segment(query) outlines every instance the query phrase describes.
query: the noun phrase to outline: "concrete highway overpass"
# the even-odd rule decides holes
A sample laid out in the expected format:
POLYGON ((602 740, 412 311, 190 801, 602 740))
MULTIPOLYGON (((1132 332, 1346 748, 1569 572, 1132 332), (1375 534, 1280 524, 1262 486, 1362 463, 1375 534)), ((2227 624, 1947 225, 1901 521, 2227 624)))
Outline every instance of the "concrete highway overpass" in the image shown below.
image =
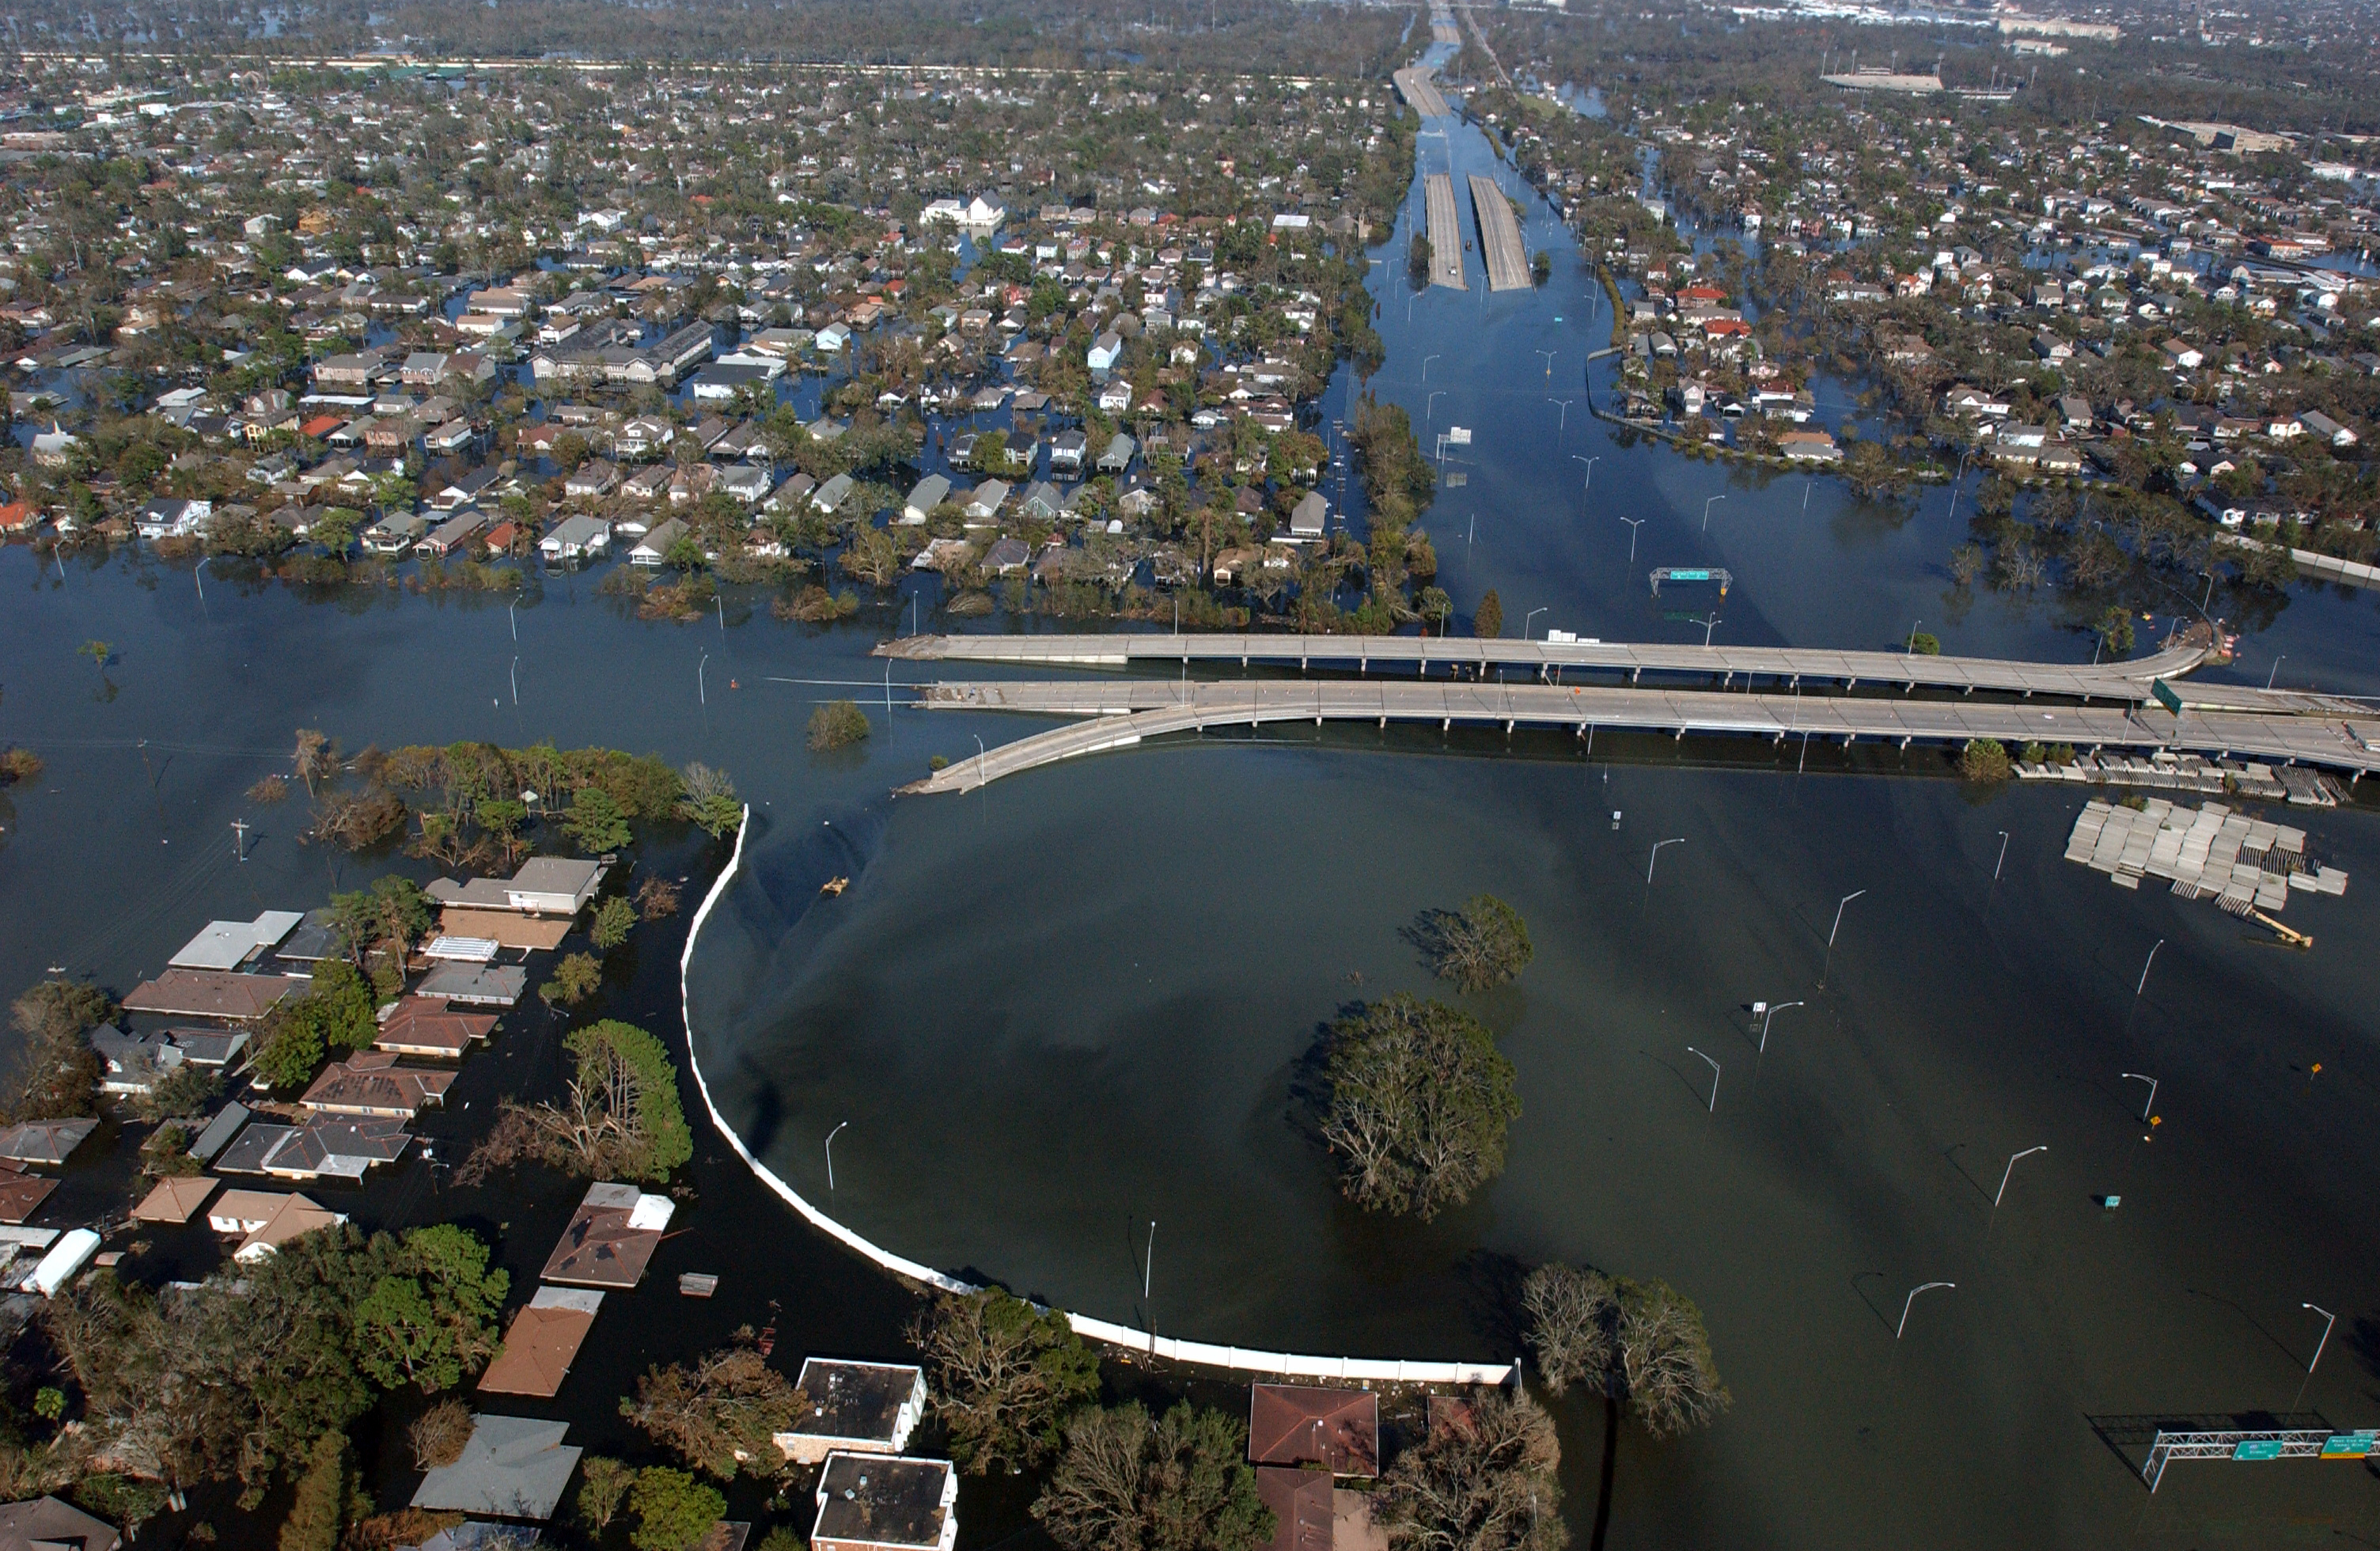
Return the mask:
POLYGON ((1430 282, 1433 285, 1467 290, 1463 257, 1463 240, 1459 215, 1450 174, 1428 174, 1425 179, 1427 238, 1430 249, 1430 282))
MULTIPOLYGON (((1796 688, 1803 681, 1850 687, 1870 685, 2143 703, 2152 698, 2151 682, 2185 676, 2204 660, 2204 645, 2176 645, 2144 658, 2104 664, 2063 664, 1881 651, 1449 636, 1199 633, 1194 634, 918 635, 881 644, 876 654, 905 660, 979 662, 1056 669, 1223 662, 1412 673, 1417 678, 1478 675, 1490 670, 1521 670, 1546 679, 1585 673, 1618 674, 1637 685, 1645 673, 1685 675, 1730 686, 1737 678, 1796 688)), ((2256 691, 2224 691, 2224 696, 2253 695, 2258 709, 2304 709, 2330 704, 2323 698, 2285 693, 2277 701, 2256 691)), ((2216 693, 2210 686, 2192 685, 2191 697, 2216 693)))
POLYGON ((2380 719, 2252 710, 2168 711, 2161 706, 2083 706, 1952 700, 1466 682, 1252 680, 1225 683, 1170 683, 1165 681, 946 683, 917 686, 917 703, 928 709, 991 710, 1085 719, 955 762, 903 793, 964 793, 1007 776, 1075 757, 1122 748, 1166 734, 1296 721, 1405 721, 1572 730, 1582 738, 1592 729, 1763 738, 1961 745, 1985 736, 2018 749, 2029 742, 2067 744, 2078 748, 2161 749, 2327 768, 2355 775, 2380 767, 2380 719))

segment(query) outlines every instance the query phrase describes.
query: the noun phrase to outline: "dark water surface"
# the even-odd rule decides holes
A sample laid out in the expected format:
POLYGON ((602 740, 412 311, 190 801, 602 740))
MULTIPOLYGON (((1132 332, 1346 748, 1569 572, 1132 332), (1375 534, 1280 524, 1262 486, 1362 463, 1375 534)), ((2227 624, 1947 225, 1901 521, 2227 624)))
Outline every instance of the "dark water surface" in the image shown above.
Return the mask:
MULTIPOLYGON (((2205 904, 2119 891, 2058 856, 2080 794, 2022 788, 1978 801, 1949 782, 1679 766, 1667 741, 1607 771, 1570 742, 1371 733, 1182 743, 1031 773, 973 798, 891 803, 889 788, 1040 722, 887 711, 873 641, 907 624, 907 600, 832 631, 786 624, 731 596, 723 625, 638 623, 583 576, 550 576, 516 611, 394 591, 314 601, 131 556, 59 568, 0 549, 0 736, 42 754, 43 779, 0 794, 0 981, 13 990, 56 964, 128 988, 212 917, 308 906, 383 867, 297 844, 301 804, 258 809, 241 797, 309 725, 358 747, 469 738, 610 745, 728 769, 764 820, 696 963, 697 1048, 738 1129, 799 1189, 827 1198, 822 1139, 840 1121, 833 1210, 901 1253, 1182 1337, 1396 1357, 1512 1356, 1500 1295, 1515 1263, 1559 1255, 1675 1283, 1703 1304, 1736 1407, 1707 1434, 1666 1447, 1623 1438, 1610 1544, 1621 1546, 2331 1544, 2380 1532, 2372 1475, 2358 1464, 2177 1465, 2151 1500, 2089 1420, 2156 1412, 2319 1409, 2339 1424, 2380 1422, 2370 1035, 2380 833, 2369 813, 2290 814, 2354 879, 2343 902, 2294 897, 2287 918, 2319 939, 2312 955, 2288 954, 2205 904), (1516 987, 1472 1001, 1520 1068, 1524 1105, 1505 1175, 1471 1206, 1426 1227, 1369 1219, 1341 1203, 1292 1092, 1318 1025, 1346 1000, 1425 985, 1399 928, 1484 888, 1524 911, 1539 957, 1516 987), (868 741, 832 757, 801 746, 811 704, 876 687, 868 741), (2298 1400, 2320 1327, 2306 1301, 2339 1313, 2338 1334, 2298 1400), (1790 1000, 1760 1058, 1744 1003, 1790 1000), (2163 1081, 2152 1144, 2126 1071, 2163 1081), (1996 1211, 1989 1201, 2010 1154, 2042 1144, 1996 1211), (1832 962, 1824 944, 1838 898, 1858 889, 1832 962), (1907 1290, 1937 1278, 1908 1326, 1891 1338, 1907 1290), (94 636, 116 648, 103 674, 73 648, 94 636), (1149 1219, 1156 1219, 1152 1300, 1139 1298, 1149 1219), (230 821, 258 825, 236 863, 230 821)), ((1953 651, 2085 658, 2051 600, 1954 593, 1943 567, 1966 524, 1939 489, 1902 509, 1610 442, 1578 386, 1609 319, 1570 245, 1533 202, 1526 240, 1555 254, 1555 284, 1524 296, 1425 295, 1406 321, 1401 232, 1379 250, 1389 364, 1369 386, 1477 439, 1427 519, 1460 611, 1496 587, 1509 619, 1618 639, 1694 639, 1715 607, 1719 641, 1888 647, 1920 620, 1953 651), (1643 573, 1657 563, 1724 563, 1740 578, 1729 598, 1651 600, 1643 573)), ((785 1349, 881 1351, 902 1301, 740 1178, 716 1137, 698 1147, 694 1229, 668 1267, 729 1271, 720 1308, 667 1303, 587 1365, 556 1409, 610 1440, 609 1402, 644 1360, 692 1351, 781 1299, 785 1349)), ((2237 676, 2380 691, 2380 619, 2372 598, 2300 587, 2248 645, 2237 676)), ((572 1192, 452 1198, 408 1176, 387 1202, 391 1221, 463 1211, 533 1272, 572 1192)), ((1576 1538, 1589 1536, 1601 1422, 1575 1404, 1561 1411, 1576 1538)), ((658 950, 622 991, 627 1012, 665 1023, 674 979, 658 950)), ((468 1064, 456 1100, 492 1101, 522 1071, 507 1047, 468 1064)), ((971 1545, 1014 1529, 1011 1505, 967 1517, 971 1545)), ((1454 127, 1455 172, 1488 165, 1484 140, 1454 127)), ((552 1035, 524 1013, 519 1050, 552 1035)))

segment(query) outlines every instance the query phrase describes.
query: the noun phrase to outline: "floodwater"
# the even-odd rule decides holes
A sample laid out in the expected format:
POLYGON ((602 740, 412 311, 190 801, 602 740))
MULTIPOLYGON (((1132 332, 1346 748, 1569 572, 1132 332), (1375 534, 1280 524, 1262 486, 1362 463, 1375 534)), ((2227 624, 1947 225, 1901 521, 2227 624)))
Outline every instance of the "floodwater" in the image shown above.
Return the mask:
MULTIPOLYGON (((19 546, 0 551, 0 738, 39 750, 44 777, 0 794, 0 981, 20 987, 57 965, 128 988, 210 918, 305 906, 377 869, 296 843, 301 815, 242 799, 309 725, 358 747, 471 738, 606 744, 730 769, 762 821, 695 964, 696 1045, 732 1119, 778 1171, 894 1251, 1182 1337, 1393 1357, 1512 1356, 1500 1292, 1513 1264, 1557 1256, 1673 1282, 1704 1306, 1734 1410, 1689 1441, 1622 1438, 1609 1539, 1612 1546, 2272 1545, 2380 1532, 2371 1476, 2357 1464, 2178 1465, 2149 1498, 2092 1419, 2303 1408, 2344 1425, 2379 1421, 2370 1137, 2372 939, 2380 837, 2368 812, 2291 814, 2354 879, 2343 902, 2294 897, 2288 918, 2319 941, 2301 957, 2201 903, 2121 891, 2059 858, 2077 794, 2013 788, 1981 801, 1949 782, 1706 766, 1664 739, 1586 751, 1569 740, 1365 731, 1185 742, 1031 773, 972 798, 890 802, 889 788, 1038 722, 885 709, 905 679, 865 653, 909 620, 905 596, 835 630, 792 625, 732 595, 722 622, 639 623, 582 576, 548 576, 522 604, 388 591, 315 600, 132 556, 46 566, 19 546), (1539 954, 1517 986, 1472 1002, 1519 1067, 1523 1105, 1505 1174, 1469 1206, 1426 1226, 1371 1219, 1340 1203, 1293 1091, 1318 1025, 1346 1000, 1426 986, 1398 929, 1480 889, 1523 909, 1539 954), (872 708, 864 746, 824 757, 801 746, 810 706, 845 696, 872 708), (2159 1078, 2159 1127, 2143 1128, 2130 1072, 2159 1078), (1783 1001, 1763 1056, 1744 1005, 1783 1001), (2319 1322, 2305 1302, 2340 1316, 2310 1378, 2319 1322), (73 648, 95 637, 115 648, 103 672, 73 648), (821 1143, 844 1121, 830 1198, 821 1143)), ((1824 479, 1768 479, 1616 442, 1585 413, 1585 354, 1609 341, 1609 309, 1557 224, 1529 200, 1525 239, 1555 259, 1540 292, 1404 295, 1402 228, 1377 250, 1387 366, 1366 385, 1435 430, 1475 430, 1427 522, 1462 612, 1496 588, 1510 625, 1624 638, 1897 647, 1915 624, 1954 650, 2078 660, 2089 650, 2048 600, 1956 594, 1943 567, 1965 524, 1938 489, 1907 508, 1860 504, 1824 479), (1650 597, 1653 564, 1724 564, 1729 597, 1650 597)), ((703 1143, 685 1269, 723 1270, 739 1320, 783 1303, 783 1350, 882 1351, 901 1312, 885 1283, 733 1177, 718 1139, 703 1143)), ((2301 587, 2249 640, 2236 675, 2374 692, 2374 600, 2301 587)), ((718 1316, 656 1289, 671 1317, 634 1320, 554 1408, 611 1439, 610 1400, 639 1363, 715 1337, 718 1316)), ((533 1270, 567 1193, 453 1202, 533 1270)), ((1576 1537, 1590 1537, 1601 1421, 1575 1404, 1561 1410, 1576 1537)), ((412 1221, 449 1207, 431 1177, 413 1176, 361 1215, 412 1221)), ((672 978, 660 943, 623 995, 649 1021, 667 1019, 672 978)), ((1486 142, 1453 125, 1421 155, 1487 171, 1486 142)), ((517 1079, 506 1054, 466 1067, 477 1103, 517 1079)), ((964 1516, 971 1545, 1014 1529, 1013 1506, 964 1516)))

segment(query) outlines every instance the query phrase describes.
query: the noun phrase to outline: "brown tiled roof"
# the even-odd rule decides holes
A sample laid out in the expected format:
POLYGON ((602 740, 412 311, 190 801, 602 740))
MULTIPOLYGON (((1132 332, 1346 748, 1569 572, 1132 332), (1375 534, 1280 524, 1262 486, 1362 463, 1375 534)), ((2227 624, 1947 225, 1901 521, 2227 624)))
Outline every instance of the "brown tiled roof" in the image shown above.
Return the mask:
POLYGON ((285 976, 170 968, 125 997, 123 1006, 127 1012, 216 1018, 245 1022, 260 1019, 280 1000, 300 988, 300 982, 285 976))
POLYGON ((0 1223, 21 1225, 57 1187, 58 1181, 44 1177, 20 1173, 0 1173, 0 1223))
POLYGON ((332 1063, 299 1099, 304 1108, 319 1112, 403 1117, 410 1117, 426 1104, 440 1101, 456 1075, 453 1072, 397 1066, 395 1055, 382 1050, 358 1054, 346 1061, 332 1063))
POLYGON ((1373 1476, 1379 1472, 1378 1397, 1367 1391, 1259 1384, 1252 1386, 1249 1460, 1257 1464, 1295 1466, 1314 1462, 1326 1465, 1334 1474, 1373 1476))
POLYGON ((483 1392, 518 1394, 550 1398, 557 1393, 595 1318, 593 1309, 565 1306, 532 1306, 518 1310, 505 1334, 502 1350, 480 1379, 478 1388, 483 1392))
POLYGON ((640 1279, 662 1237, 661 1230, 628 1227, 634 1201, 625 1206, 581 1204, 540 1274, 545 1281, 612 1288, 633 1288, 640 1279))
POLYGON ((1256 1471, 1257 1494, 1264 1506, 1272 1511, 1277 1524, 1268 1551, 1334 1551, 1333 1476, 1321 1472, 1282 1467, 1261 1467, 1256 1471))
POLYGON ((131 1216, 139 1221, 178 1224, 186 1223, 212 1195, 221 1181, 202 1175, 161 1180, 154 1189, 133 1209, 131 1216))
POLYGON ((406 997, 383 1023, 375 1042, 378 1048, 394 1052, 460 1057, 473 1044, 489 1036, 499 1020, 495 1014, 455 1012, 443 999, 406 997))

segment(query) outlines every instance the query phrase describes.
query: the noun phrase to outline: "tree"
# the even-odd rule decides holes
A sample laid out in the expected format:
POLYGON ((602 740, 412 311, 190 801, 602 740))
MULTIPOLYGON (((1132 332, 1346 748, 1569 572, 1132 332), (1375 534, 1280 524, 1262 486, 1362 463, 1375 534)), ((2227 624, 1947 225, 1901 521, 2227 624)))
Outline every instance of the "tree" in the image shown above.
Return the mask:
POLYGON ((716 1490, 685 1472, 668 1467, 655 1466, 639 1471, 629 1493, 629 1507, 638 1521, 630 1539, 637 1551, 693 1551, 725 1511, 725 1498, 716 1490))
POLYGON ((323 1432, 308 1452, 305 1472, 298 1479, 295 1499, 278 1535, 279 1551, 335 1551, 344 1524, 350 1490, 346 1436, 336 1429, 323 1432))
POLYGON ((682 816, 717 839, 738 828, 742 821, 743 806, 737 798, 733 781, 724 771, 717 770, 698 761, 684 767, 685 794, 678 807, 682 816))
POLYGON ((1941 649, 1939 638, 1932 633, 1913 630, 1908 641, 1908 650, 1912 655, 1939 656, 1941 649))
POLYGON ((614 1518, 630 1489, 637 1473, 633 1468, 615 1459, 589 1455, 580 1461, 580 1485, 575 1500, 575 1516, 589 1532, 600 1538, 614 1518))
POLYGON ((358 970, 369 971, 369 954, 383 948, 401 962, 436 918, 436 906, 414 880, 394 874, 376 878, 368 889, 333 895, 330 903, 334 931, 343 951, 358 970))
POLYGON ((621 1414, 692 1468, 722 1480, 732 1480, 741 1467, 767 1474, 762 1462, 783 1459, 771 1440, 808 1410, 808 1399, 751 1346, 732 1346, 709 1353, 692 1365, 652 1366, 638 1381, 636 1400, 620 1401, 621 1414))
POLYGON ((1393 1546, 1451 1551, 1558 1551, 1569 1541, 1560 1512, 1559 1447, 1550 1419, 1527 1395, 1494 1390, 1465 1405, 1463 1414, 1433 1422, 1427 1443, 1406 1451, 1386 1473, 1374 1498, 1374 1516, 1393 1546))
POLYGON ((319 731, 301 729, 297 732, 293 762, 295 772, 307 787, 310 798, 318 794, 318 783, 327 780, 336 769, 336 754, 328 738, 319 731))
POLYGON ((556 963, 554 975, 540 988, 540 996, 549 1003, 565 1006, 576 1006, 591 997, 601 988, 601 963, 593 955, 582 952, 567 955, 556 963))
POLYGON ((1534 951, 1524 919, 1514 908, 1494 896, 1480 894, 1456 911, 1434 910, 1423 912, 1409 935, 1420 949, 1425 962, 1438 977, 1455 982, 1463 991, 1475 993, 1512 980, 1531 961, 1534 951))
POLYGON ((578 790, 563 823, 566 831, 584 852, 600 855, 616 852, 625 847, 633 838, 627 818, 620 804, 601 788, 589 786, 578 790))
POLYGON ((89 1032, 115 1015, 115 1002, 99 988, 63 979, 52 979, 36 984, 15 1000, 11 1009, 12 1023, 23 1038, 11 1068, 0 1107, 0 1118, 12 1122, 96 1115, 103 1065, 83 1036, 89 1032))
POLYGON ((807 737, 808 747, 817 753, 843 748, 868 737, 871 729, 866 716, 850 699, 822 703, 815 709, 808 723, 807 737))
POLYGON ((104 640, 87 639, 77 650, 78 654, 91 657, 103 673, 114 655, 112 645, 104 640))
POLYGON ((998 1465, 1027 1466, 1056 1449, 1066 1417, 1099 1393, 1098 1360, 1060 1312, 1039 1310, 995 1286, 965 1296, 945 1295, 912 1323, 909 1334, 930 1373, 935 1408, 949 1434, 951 1457, 972 1472, 988 1473, 998 1465))
POLYGON ((1357 1008, 1333 1024, 1326 1039, 1328 1097, 1320 1129, 1340 1160, 1343 1193, 1363 1207, 1431 1218, 1443 1208, 1466 1202, 1474 1189, 1501 1171, 1508 1123, 1520 1113, 1512 1065, 1496 1049, 1489 1031, 1474 1018, 1443 1004, 1402 994, 1357 1008))
POLYGON ((460 1398, 449 1397, 430 1406, 408 1424, 407 1434, 416 1469, 426 1471, 451 1465, 460 1459, 476 1426, 469 1408, 460 1398))
POLYGON ((1704 1320, 1695 1304, 1662 1281, 1616 1283, 1620 1313, 1617 1345, 1630 1408, 1657 1439, 1675 1436, 1710 1422, 1731 1403, 1731 1396, 1717 1375, 1704 1320))
POLYGON ((387 1267, 355 1307, 355 1351, 359 1369, 384 1389, 414 1385, 427 1395, 451 1387, 484 1365, 497 1348, 495 1318, 510 1282, 507 1271, 488 1269, 488 1247, 467 1230, 450 1224, 413 1230, 380 1254, 387 1267))
POLYGON ((1273 1538, 1274 1517, 1257 1496, 1254 1472, 1245 1462, 1245 1426, 1221 1412, 1183 1402, 1153 1423, 1140 1404, 1079 1411, 1065 1426, 1065 1444, 1053 1474, 1031 1512, 1065 1551, 1249 1551, 1273 1538))
POLYGON ((1482 638, 1500 637, 1503 627, 1503 612, 1499 594, 1492 588, 1485 592, 1475 614, 1474 636, 1482 638))
POLYGON ((1541 1381, 1549 1394, 1560 1397, 1572 1383, 1584 1383, 1609 1393, 1619 1351, 1615 1334, 1619 1307, 1612 1281, 1599 1273, 1560 1263, 1551 1263, 1536 1267, 1523 1282, 1522 1300, 1527 1321, 1527 1333, 1541 1381))
POLYGON ((2005 745, 1995 738, 1973 738, 1964 745, 1960 757, 1961 773, 1968 780, 1981 783, 2002 782, 2011 778, 2012 766, 2005 745))
POLYGON ((597 908, 590 927, 590 936, 596 949, 607 952, 624 943, 629 938, 637 920, 637 909, 625 897, 616 895, 606 898, 597 908))
POLYGON ((320 963, 306 993, 285 999, 266 1016, 250 1059, 258 1074, 274 1090, 302 1088, 329 1050, 367 1048, 377 1036, 373 993, 354 966, 343 959, 326 959, 320 963))
POLYGON ((578 1063, 562 1102, 526 1106, 507 1100, 504 1118, 474 1151, 462 1171, 463 1183, 482 1181, 497 1168, 531 1158, 591 1178, 661 1181, 691 1157, 692 1145, 676 1086, 676 1072, 660 1041, 635 1025, 606 1019, 568 1034, 564 1044, 578 1063))

